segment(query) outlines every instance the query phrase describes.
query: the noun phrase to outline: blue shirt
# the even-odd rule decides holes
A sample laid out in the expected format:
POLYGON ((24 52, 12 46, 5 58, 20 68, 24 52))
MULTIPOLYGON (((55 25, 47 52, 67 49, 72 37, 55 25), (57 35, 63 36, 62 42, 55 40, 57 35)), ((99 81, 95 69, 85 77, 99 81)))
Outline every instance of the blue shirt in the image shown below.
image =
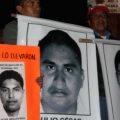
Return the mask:
MULTIPOLYGON (((105 31, 104 37, 105 35, 106 39, 110 39, 111 35, 112 34, 108 31, 105 31)), ((95 37, 96 38, 102 38, 102 37, 99 33, 94 31, 95 37)))

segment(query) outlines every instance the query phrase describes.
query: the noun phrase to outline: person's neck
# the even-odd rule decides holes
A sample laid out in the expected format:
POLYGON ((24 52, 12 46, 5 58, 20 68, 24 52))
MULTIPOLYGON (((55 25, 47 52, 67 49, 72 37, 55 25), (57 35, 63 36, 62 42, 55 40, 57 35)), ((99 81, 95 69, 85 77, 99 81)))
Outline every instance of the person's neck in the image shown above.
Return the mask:
POLYGON ((77 102, 69 107, 70 108, 63 108, 59 109, 61 108, 59 107, 55 109, 53 106, 55 105, 52 105, 50 106, 42 101, 42 103, 43 109, 45 113, 53 113, 66 114, 76 114, 77 110, 77 102))
POLYGON ((18 116, 19 110, 14 112, 6 111, 9 117, 13 117, 18 116))

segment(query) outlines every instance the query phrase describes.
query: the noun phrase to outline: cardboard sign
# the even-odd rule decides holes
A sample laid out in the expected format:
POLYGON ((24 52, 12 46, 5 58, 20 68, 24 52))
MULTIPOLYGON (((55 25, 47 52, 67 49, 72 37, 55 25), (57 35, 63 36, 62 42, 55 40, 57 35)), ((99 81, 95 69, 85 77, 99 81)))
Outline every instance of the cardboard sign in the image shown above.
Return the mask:
POLYGON ((0 120, 34 120, 32 119, 39 120, 40 118, 39 114, 40 110, 39 106, 40 104, 40 93, 39 95, 40 90, 39 86, 36 81, 37 79, 40 75, 40 51, 38 47, 23 46, 9 45, 0 45, 0 99, 0 120))

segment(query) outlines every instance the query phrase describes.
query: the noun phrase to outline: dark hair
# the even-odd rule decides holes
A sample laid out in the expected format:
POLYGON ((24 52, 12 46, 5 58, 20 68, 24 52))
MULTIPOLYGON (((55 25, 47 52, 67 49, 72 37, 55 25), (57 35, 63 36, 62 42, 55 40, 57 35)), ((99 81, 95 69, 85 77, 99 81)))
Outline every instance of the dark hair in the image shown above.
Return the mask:
POLYGON ((80 67, 82 65, 81 54, 80 48, 79 48, 77 44, 66 32, 59 30, 54 30, 50 31, 41 41, 40 39, 38 46, 40 47, 41 53, 42 54, 45 48, 51 44, 62 45, 64 45, 71 49, 76 55, 76 57, 79 63, 80 63, 80 67))
POLYGON ((118 65, 120 62, 120 50, 116 53, 115 60, 115 68, 117 72, 118 69, 118 65))
POLYGON ((7 79, 14 79, 19 82, 22 88, 23 88, 23 84, 24 85, 22 76, 16 71, 12 70, 7 70, 3 71, 0 75, 0 87, 1 87, 3 82, 7 79))
POLYGON ((23 3, 24 0, 14 0, 15 6, 20 5, 22 3, 23 3))

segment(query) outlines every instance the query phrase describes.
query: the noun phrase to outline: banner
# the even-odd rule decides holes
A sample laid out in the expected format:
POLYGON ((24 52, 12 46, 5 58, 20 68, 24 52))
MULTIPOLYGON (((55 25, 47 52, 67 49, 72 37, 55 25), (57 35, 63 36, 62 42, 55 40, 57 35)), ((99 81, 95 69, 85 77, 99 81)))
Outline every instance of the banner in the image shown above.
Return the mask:
POLYGON ((41 120, 101 120, 100 111, 99 101, 98 84, 97 70, 96 63, 97 65, 96 58, 96 47, 94 43, 81 43, 80 40, 85 39, 95 38, 92 30, 84 27, 55 21, 22 16, 18 15, 18 35, 17 44, 39 46, 41 50, 41 71, 44 75, 43 80, 43 87, 41 90, 41 94, 40 111, 41 120))
POLYGON ((101 62, 104 81, 105 87, 106 97, 107 101, 108 111, 109 120, 119 120, 120 118, 120 100, 119 102, 120 98, 120 84, 119 86, 120 82, 120 41, 110 40, 105 41, 103 40, 98 40, 97 43, 97 45, 100 57, 101 62))
POLYGON ((40 102, 40 97, 39 93, 40 89, 38 84, 37 83, 37 79, 40 75, 40 51, 38 47, 26 46, 6 45, 0 45, 0 91, 0 120, 34 120, 32 119, 39 120, 40 118, 39 114, 40 110, 40 106, 39 108, 40 102))

